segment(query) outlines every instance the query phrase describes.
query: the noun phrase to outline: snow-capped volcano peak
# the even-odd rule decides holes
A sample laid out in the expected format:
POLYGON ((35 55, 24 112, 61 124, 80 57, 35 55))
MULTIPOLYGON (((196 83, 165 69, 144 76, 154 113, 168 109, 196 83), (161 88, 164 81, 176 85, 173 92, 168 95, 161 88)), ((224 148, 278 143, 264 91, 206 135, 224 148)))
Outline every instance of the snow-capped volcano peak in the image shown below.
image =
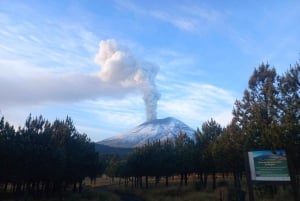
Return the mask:
POLYGON ((113 147, 137 147, 142 146, 147 143, 159 140, 164 141, 168 139, 172 140, 181 132, 186 133, 190 138, 194 138, 195 130, 189 127, 189 126, 177 119, 172 117, 168 117, 163 119, 156 119, 149 121, 145 122, 130 130, 121 134, 104 140, 98 143, 106 145, 113 147))

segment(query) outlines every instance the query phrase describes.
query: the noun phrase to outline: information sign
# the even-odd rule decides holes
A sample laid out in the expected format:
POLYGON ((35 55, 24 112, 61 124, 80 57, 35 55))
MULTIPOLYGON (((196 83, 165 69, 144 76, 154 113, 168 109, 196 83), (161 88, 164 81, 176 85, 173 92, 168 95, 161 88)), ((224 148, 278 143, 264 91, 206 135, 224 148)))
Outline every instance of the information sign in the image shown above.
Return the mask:
POLYGON ((283 150, 277 150, 273 151, 269 150, 266 150, 262 151, 254 151, 248 152, 249 161, 251 177, 251 180, 256 181, 290 181, 290 177, 289 172, 286 155, 286 152, 283 150))

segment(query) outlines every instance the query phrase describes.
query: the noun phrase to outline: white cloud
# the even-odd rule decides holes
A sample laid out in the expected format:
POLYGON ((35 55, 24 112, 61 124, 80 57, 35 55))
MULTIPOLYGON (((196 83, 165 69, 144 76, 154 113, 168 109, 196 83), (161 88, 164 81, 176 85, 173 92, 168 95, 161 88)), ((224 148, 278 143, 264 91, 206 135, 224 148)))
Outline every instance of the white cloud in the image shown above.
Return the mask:
POLYGON ((146 16, 149 16, 168 23, 181 30, 192 32, 198 32, 199 30, 203 30, 215 24, 220 20, 222 20, 222 14, 218 11, 214 9, 206 7, 204 4, 202 7, 189 3, 185 5, 179 4, 181 5, 171 4, 157 4, 158 6, 147 7, 143 7, 131 1, 115 1, 120 8, 124 8, 135 13, 146 16))
POLYGON ((196 25, 194 19, 191 19, 174 15, 172 15, 166 12, 160 11, 151 11, 153 12, 149 12, 149 15, 166 22, 171 24, 176 27, 183 30, 189 31, 193 31, 196 29, 196 25))
POLYGON ((89 100, 78 103, 72 105, 71 112, 71 116, 74 120, 79 129, 79 131, 83 131, 89 134, 92 139, 98 141, 110 137, 110 136, 119 134, 136 126, 141 123, 145 122, 146 120, 145 110, 143 102, 140 96, 136 95, 131 95, 118 100, 105 98, 99 99, 93 101, 89 100))
MULTIPOLYGON (((92 132, 103 131, 105 136, 114 132, 118 132, 136 124, 145 121, 145 110, 141 94, 137 89, 138 84, 145 88, 146 71, 149 75, 148 79, 149 84, 153 84, 158 68, 149 69, 154 66, 131 55, 130 59, 134 64, 133 72, 127 77, 123 77, 119 80, 112 80, 108 81, 103 78, 102 68, 105 67, 106 72, 110 71, 109 66, 102 63, 100 67, 94 63, 94 57, 97 52, 97 45, 96 36, 82 26, 60 22, 54 19, 48 20, 44 24, 26 19, 17 20, 8 15, 0 14, 6 16, 1 23, 5 25, 0 29, 0 37, 6 39, 0 41, 0 89, 1 93, 0 106, 1 113, 17 126, 21 126, 30 112, 34 115, 44 114, 51 119, 56 117, 63 118, 67 115, 71 115, 80 129, 87 129, 92 132), (99 125, 90 122, 98 121, 99 125), (91 118, 97 118, 92 121, 91 118)), ((125 49, 116 49, 117 52, 126 54, 125 49)), ((113 73, 120 75, 119 69, 113 73)), ((125 62, 114 60, 121 63, 125 62)))
POLYGON ((180 9, 184 11, 187 14, 191 16, 194 16, 195 18, 202 19, 201 21, 204 22, 204 21, 211 24, 219 22, 223 17, 224 19, 224 14, 216 10, 217 9, 210 8, 204 5, 198 6, 200 5, 181 5, 180 9))
POLYGON ((93 101, 87 101, 84 103, 82 103, 81 109, 82 113, 87 113, 95 115, 100 121, 104 120, 108 124, 115 124, 116 122, 120 122, 120 127, 131 125, 136 125, 136 123, 143 123, 146 119, 145 113, 140 111, 145 111, 144 105, 142 100, 140 96, 136 95, 132 95, 121 99, 116 100, 110 99, 100 99, 93 101))
POLYGON ((90 68, 95 69, 95 65, 93 62, 93 57, 97 49, 97 43, 99 42, 96 36, 90 32, 82 25, 76 25, 69 23, 64 24, 58 20, 37 21, 34 19, 24 18, 26 19, 20 19, 10 16, 7 14, 1 14, 6 16, 1 23, 2 23, 2 27, 0 31, 0 37, 4 39, 0 41, 0 54, 2 59, 19 60, 25 60, 40 67, 55 69, 57 71, 81 71, 81 72, 90 70, 90 68))
POLYGON ((76 127, 79 131, 83 131, 87 133, 93 140, 98 141, 120 133, 130 129, 141 123, 145 121, 146 117, 144 111, 144 106, 143 102, 139 96, 131 96, 123 99, 115 100, 108 99, 108 100, 99 99, 94 101, 87 101, 77 104, 78 111, 76 111, 82 115, 73 115, 76 119, 76 127))
POLYGON ((230 122, 232 117, 231 113, 235 98, 234 94, 231 92, 218 87, 206 84, 182 82, 175 84, 165 89, 168 90, 168 96, 163 96, 159 104, 159 113, 165 115, 174 116, 186 122, 190 122, 191 126, 198 127, 205 121, 210 120, 208 119, 212 118, 219 122, 222 126, 226 126, 230 122))
POLYGON ((90 139, 95 142, 97 142, 107 138, 110 136, 113 136, 117 134, 116 132, 111 130, 112 129, 105 129, 94 127, 82 126, 79 124, 77 124, 76 128, 78 132, 87 134, 90 139))
POLYGON ((145 109, 144 106, 143 101, 139 95, 132 95, 119 99, 101 98, 101 99, 76 102, 66 104, 62 103, 56 103, 17 107, 4 108, 0 110, 0 116, 4 115, 5 119, 7 120, 17 128, 24 125, 26 119, 30 113, 34 116, 43 115, 43 117, 51 121, 58 119, 65 119, 67 115, 71 117, 79 132, 88 134, 91 139, 95 141, 99 141, 130 129, 146 121, 145 109))
POLYGON ((90 74, 72 73, 67 73, 61 74, 48 72, 44 69, 32 67, 25 62, 17 62, 13 63, 0 61, 1 70, 0 79, 0 91, 2 92, 2 96, 0 100, 0 107, 4 108, 21 105, 29 105, 40 104, 50 102, 71 102, 89 99, 94 99, 98 97, 121 97, 132 91, 132 88, 126 87, 122 87, 111 85, 101 81, 101 80, 98 76, 90 74))
MULTIPOLYGON (((149 80, 150 86, 154 81, 157 70, 148 70, 155 69, 152 64, 143 65, 137 58, 130 57, 134 67, 121 65, 124 64, 123 58, 115 59, 113 65, 107 65, 103 63, 100 67, 94 63, 93 58, 97 51, 97 43, 95 35, 81 26, 74 24, 63 23, 57 20, 48 20, 42 24, 35 22, 31 22, 26 19, 16 20, 8 15, 1 14, 7 16, 2 23, 5 25, 0 31, 0 37, 6 39, 0 41, 0 67, 1 71, 0 78, 0 88, 3 98, 0 99, 0 107, 2 108, 40 104, 52 102, 71 102, 108 96, 113 98, 122 97, 128 93, 135 93, 139 85, 144 85, 140 88, 147 88, 145 82, 142 81, 146 79, 146 72, 152 76, 149 80), (129 68, 135 70, 127 78, 114 76, 117 79, 108 81, 104 79, 104 72, 116 75, 120 75, 120 68, 125 70, 129 68), (116 67, 116 64, 120 65, 116 71, 112 71, 112 67, 116 67), (124 83, 131 80, 135 81, 126 85, 124 83), (119 78, 123 80, 116 80, 119 78)), ((127 54, 123 49, 116 49, 118 53, 127 54)))

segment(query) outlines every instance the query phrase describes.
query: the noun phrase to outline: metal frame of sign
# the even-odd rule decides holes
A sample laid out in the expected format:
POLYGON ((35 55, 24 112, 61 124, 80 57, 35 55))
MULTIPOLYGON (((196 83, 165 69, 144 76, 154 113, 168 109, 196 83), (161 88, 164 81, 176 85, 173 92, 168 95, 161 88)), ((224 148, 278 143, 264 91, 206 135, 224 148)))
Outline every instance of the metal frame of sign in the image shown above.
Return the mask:
POLYGON ((285 150, 274 150, 276 151, 268 150, 261 150, 259 151, 250 151, 245 154, 245 162, 247 181, 249 197, 249 201, 254 201, 254 196, 253 185, 258 184, 270 184, 275 185, 290 184, 291 178, 289 173, 288 162, 285 150))
POLYGON ((250 167, 251 179, 253 181, 291 181, 291 180, 288 167, 287 159, 285 150, 274 150, 276 151, 268 150, 263 150, 261 151, 254 151, 248 152, 249 163, 250 167))

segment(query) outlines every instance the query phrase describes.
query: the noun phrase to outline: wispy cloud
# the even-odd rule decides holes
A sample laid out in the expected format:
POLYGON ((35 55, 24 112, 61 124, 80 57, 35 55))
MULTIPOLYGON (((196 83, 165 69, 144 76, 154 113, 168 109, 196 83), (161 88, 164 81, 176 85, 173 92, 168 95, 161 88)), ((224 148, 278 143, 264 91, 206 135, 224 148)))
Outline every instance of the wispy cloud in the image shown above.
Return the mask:
MULTIPOLYGON (((148 62, 146 67, 140 60, 131 55, 127 54, 126 50, 120 49, 116 46, 100 66, 94 63, 94 58, 97 52, 98 45, 97 36, 83 26, 76 23, 61 22, 61 20, 49 18, 44 21, 30 21, 30 18, 20 19, 14 18, 8 14, 1 13, 1 16, 5 16, 1 21, 0 38, 6 38, 0 41, 0 67, 2 70, 0 76, 0 90, 3 91, 0 103, 0 108, 22 105, 40 104, 50 102, 69 102, 80 101, 88 99, 94 99, 98 97, 121 97, 130 92, 135 93, 137 89, 138 85, 143 85, 143 89, 147 87, 144 81, 147 75, 144 72, 156 74, 156 71, 150 69, 153 65, 148 62), (122 75, 122 73, 126 71, 127 75, 122 75), (11 90, 6 90, 8 85, 11 90), (114 80, 107 80, 113 77, 114 80)), ((151 79, 155 79, 155 75, 151 75, 151 79)))
POLYGON ((63 69, 69 71, 69 70, 76 71, 88 70, 91 66, 95 66, 92 58, 97 50, 97 45, 98 41, 96 36, 92 33, 88 31, 82 26, 77 26, 69 24, 63 24, 60 22, 55 20, 42 22, 31 22, 30 19, 15 19, 6 14, 1 14, 7 17, 1 18, 1 24, 0 37, 6 39, 0 41, 0 53, 2 59, 18 60, 22 59, 32 63, 41 67, 45 67, 58 70, 63 69))
POLYGON ((162 3, 155 7, 147 8, 143 7, 132 1, 115 1, 118 6, 126 9, 137 14, 145 16, 149 16, 172 25, 173 26, 181 30, 192 32, 197 32, 201 30, 205 29, 216 23, 221 19, 221 13, 215 9, 209 8, 203 5, 202 7, 191 4, 183 5, 178 5, 169 4, 167 5, 162 3))
POLYGON ((146 120, 145 112, 140 112, 145 110, 142 98, 137 95, 133 95, 122 99, 115 100, 109 99, 105 99, 89 100, 76 104, 77 112, 79 115, 74 114, 75 119, 79 129, 86 130, 85 132, 91 131, 90 133, 92 138, 97 141, 101 140, 113 135, 119 134, 136 126, 146 120))
POLYGON ((180 16, 176 16, 166 12, 160 11, 151 11, 147 13, 147 14, 158 19, 166 22, 171 24, 176 27, 183 30, 190 31, 195 31, 196 28, 196 24, 194 19, 180 16))
POLYGON ((162 98, 159 104, 159 111, 164 114, 177 117, 182 119, 184 121, 191 122, 194 124, 191 126, 199 126, 205 121, 211 118, 213 118, 217 121, 224 126, 230 122, 232 116, 231 112, 234 102, 236 98, 232 92, 226 90, 212 85, 197 83, 190 82, 190 83, 179 82, 167 88, 168 92, 168 96, 162 98))
POLYGON ((276 67, 278 71, 283 72, 291 63, 296 62, 299 58, 299 40, 300 30, 299 26, 295 26, 297 23, 300 16, 299 12, 300 4, 296 1, 290 1, 283 4, 278 2, 270 4, 266 2, 254 3, 239 5, 243 9, 234 10, 236 9, 231 9, 224 22, 220 24, 220 29, 223 30, 223 35, 228 38, 231 42, 239 51, 238 53, 245 55, 250 61, 248 65, 252 67, 262 62, 268 62, 276 67), (260 6, 260 7, 253 17, 251 7, 256 7, 260 6), (265 12, 266 7, 268 7, 268 12, 265 12), (273 30, 269 30, 271 26, 273 30), (251 66, 251 62, 255 62, 251 66), (245 24, 247 21, 247 27, 245 24))
POLYGON ((105 98, 75 102, 70 102, 66 104, 62 102, 54 102, 50 104, 28 105, 20 107, 8 107, 4 108, 0 107, 0 116, 4 115, 6 119, 16 127, 23 126, 30 112, 33 116, 42 115, 49 120, 52 121, 56 119, 64 119, 67 115, 71 117, 79 132, 87 133, 90 138, 95 141, 99 141, 108 137, 118 134, 134 127, 137 125, 146 121, 145 108, 141 96, 137 94, 135 95, 131 95, 123 98, 115 99, 105 98))
POLYGON ((201 6, 191 4, 193 5, 181 5, 180 8, 185 13, 188 15, 192 16, 197 19, 202 21, 202 22, 206 21, 208 23, 218 23, 224 16, 224 14, 217 10, 206 6, 204 4, 201 6))

